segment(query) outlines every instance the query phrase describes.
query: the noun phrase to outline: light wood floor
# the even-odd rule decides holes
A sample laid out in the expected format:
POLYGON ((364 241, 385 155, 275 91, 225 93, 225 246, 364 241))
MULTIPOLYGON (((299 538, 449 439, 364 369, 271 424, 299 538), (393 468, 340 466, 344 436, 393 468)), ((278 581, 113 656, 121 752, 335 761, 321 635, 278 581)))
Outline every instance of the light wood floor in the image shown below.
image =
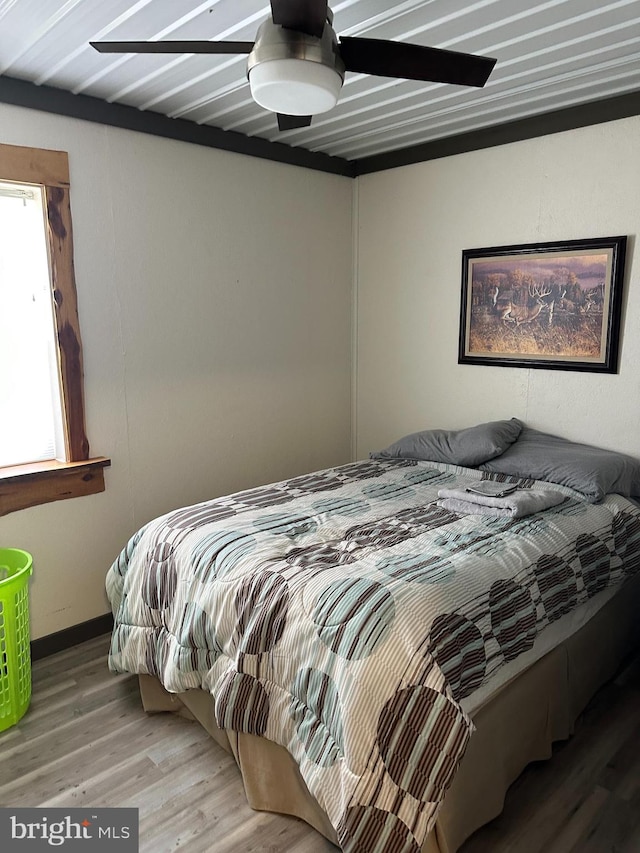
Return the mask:
MULTIPOLYGON (((142 711, 135 677, 111 675, 106 668, 107 636, 34 663, 32 708, 18 725, 0 734, 0 806, 134 806, 140 809, 140 853, 166 853, 177 850, 187 853, 282 853, 334 853, 337 849, 298 819, 252 811, 246 804, 237 769, 232 759, 207 736, 198 724, 167 714, 148 716, 142 711)), ((510 790, 504 813, 469 839, 459 853, 640 853, 640 653, 589 705, 572 740, 557 746, 552 760, 530 766, 510 790)))

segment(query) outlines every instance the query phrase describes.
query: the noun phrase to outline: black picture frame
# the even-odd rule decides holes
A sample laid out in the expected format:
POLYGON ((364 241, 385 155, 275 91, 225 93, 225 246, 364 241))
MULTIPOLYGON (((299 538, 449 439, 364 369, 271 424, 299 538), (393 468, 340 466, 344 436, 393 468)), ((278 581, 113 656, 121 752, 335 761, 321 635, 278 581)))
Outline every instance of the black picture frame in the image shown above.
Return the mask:
POLYGON ((458 364, 468 364, 616 373, 618 368, 620 324, 627 236, 618 236, 462 250, 462 289, 458 364))

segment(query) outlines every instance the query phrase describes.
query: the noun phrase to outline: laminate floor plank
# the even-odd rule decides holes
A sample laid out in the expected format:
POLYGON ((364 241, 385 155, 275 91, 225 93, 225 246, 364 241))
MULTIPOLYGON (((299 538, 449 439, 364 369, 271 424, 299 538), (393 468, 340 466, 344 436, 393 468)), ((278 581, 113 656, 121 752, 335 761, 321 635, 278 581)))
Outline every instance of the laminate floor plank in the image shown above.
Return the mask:
POLYGON ((80 719, 115 703, 119 706, 128 695, 131 699, 131 709, 139 707, 139 692, 136 679, 129 676, 110 683, 105 681, 103 676, 102 681, 88 690, 76 681, 62 691, 52 696, 48 693, 44 696, 38 695, 34 696, 28 713, 21 728, 22 735, 37 749, 40 744, 38 739, 49 740, 52 729, 59 732, 66 727, 75 725, 80 719))
MULTIPOLYGON (((102 701, 85 713, 65 718, 64 722, 57 724, 55 714, 51 718, 52 725, 45 732, 39 727, 37 735, 31 738, 26 730, 24 744, 4 755, 0 772, 0 783, 5 779, 28 775, 33 771, 37 771, 44 765, 50 765, 67 757, 72 753, 87 751, 96 740, 106 739, 113 740, 126 729, 126 723, 136 725, 138 718, 138 710, 133 703, 128 707, 123 709, 123 700, 126 696, 135 697, 136 687, 135 682, 129 681, 126 685, 126 690, 110 697, 109 701, 102 701), (55 737, 51 735, 55 730, 55 737)), ((49 720, 47 715, 45 722, 49 720)))
MULTIPOLYGON (((12 769, 7 768, 4 761, 0 762, 0 805, 39 805, 53 796, 80 786, 89 778, 93 778, 100 773, 109 773, 136 753, 143 753, 145 748, 171 737, 184 721, 178 718, 172 720, 170 715, 145 720, 140 717, 140 708, 114 714, 114 709, 109 708, 106 715, 111 714, 112 724, 109 731, 100 730, 100 725, 105 723, 105 713, 90 715, 96 729, 86 734, 86 717, 82 721, 84 725, 74 730, 75 738, 68 740, 68 753, 58 755, 53 761, 43 761, 42 765, 37 766, 37 755, 33 757, 33 764, 28 771, 20 772, 19 755, 13 756, 12 769)), ((114 790, 114 797, 118 797, 118 791, 114 790)))
POLYGON ((67 788, 43 801, 41 805, 49 807, 108 807, 113 805, 114 790, 118 791, 119 805, 137 807, 136 799, 141 793, 158 783, 166 787, 167 783, 166 777, 147 756, 135 756, 102 773, 91 776, 87 773, 85 778, 77 785, 71 788, 67 788))
MULTIPOLYGON (((140 810, 140 853, 333 853, 337 848, 297 818, 253 811, 248 807, 235 761, 210 738, 198 723, 170 714, 147 715, 142 709, 136 677, 110 674, 107 667, 108 635, 33 663, 33 703, 22 721, 0 735, 0 806, 133 806, 140 810)), ((508 791, 503 814, 469 838, 459 853, 640 853, 640 653, 597 695, 579 720, 573 738, 555 746, 552 760, 531 764, 508 791)))
POLYGON ((101 659, 106 661, 106 658, 110 644, 110 638, 107 634, 101 636, 34 662, 32 669, 32 682, 34 687, 38 687, 41 681, 45 681, 58 677, 66 677, 68 673, 88 662, 92 664, 101 659))

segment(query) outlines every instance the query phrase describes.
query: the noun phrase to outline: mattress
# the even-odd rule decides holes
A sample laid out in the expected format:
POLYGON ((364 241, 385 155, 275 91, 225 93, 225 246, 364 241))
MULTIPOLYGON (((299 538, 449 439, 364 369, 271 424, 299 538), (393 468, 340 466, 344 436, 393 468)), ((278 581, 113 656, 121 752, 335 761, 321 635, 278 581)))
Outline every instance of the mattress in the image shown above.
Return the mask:
MULTIPOLYGON (((610 494, 598 506, 588 503, 570 489, 555 485, 562 499, 554 506, 523 518, 462 515, 439 506, 438 493, 443 488, 463 488, 485 476, 480 471, 444 464, 399 459, 362 461, 180 509, 149 523, 134 536, 108 573, 107 588, 116 619, 110 656, 111 668, 155 677, 172 694, 199 688, 213 696, 216 728, 284 748, 313 801, 319 805, 324 831, 336 838, 344 851, 379 853, 419 851, 434 827, 446 793, 473 738, 475 714, 491 696, 548 655, 548 648, 571 635, 571 627, 603 607, 607 591, 622 586, 640 567, 640 511, 625 498, 610 494)), ((526 489, 547 490, 550 484, 527 482, 526 489)))

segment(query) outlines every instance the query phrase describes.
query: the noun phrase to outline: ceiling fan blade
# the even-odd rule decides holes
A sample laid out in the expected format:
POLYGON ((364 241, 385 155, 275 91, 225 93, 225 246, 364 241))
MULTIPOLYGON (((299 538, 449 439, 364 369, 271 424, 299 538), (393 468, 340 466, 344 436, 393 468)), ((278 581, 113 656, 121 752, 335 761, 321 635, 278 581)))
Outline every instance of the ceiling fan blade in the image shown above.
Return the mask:
POLYGON ((340 41, 340 53, 347 70, 366 74, 481 87, 485 84, 496 63, 496 59, 413 44, 356 37, 342 37, 340 41))
POLYGON ((320 38, 322 34, 327 17, 327 0, 271 0, 272 17, 275 24, 320 38))
POLYGON ((279 130, 282 131, 296 129, 309 126, 312 120, 312 115, 305 116, 291 115, 278 113, 277 116, 279 130))
POLYGON ((250 53, 253 48, 254 42, 238 41, 167 41, 126 41, 122 42, 108 41, 90 42, 91 46, 101 53, 143 53, 220 54, 250 53))

